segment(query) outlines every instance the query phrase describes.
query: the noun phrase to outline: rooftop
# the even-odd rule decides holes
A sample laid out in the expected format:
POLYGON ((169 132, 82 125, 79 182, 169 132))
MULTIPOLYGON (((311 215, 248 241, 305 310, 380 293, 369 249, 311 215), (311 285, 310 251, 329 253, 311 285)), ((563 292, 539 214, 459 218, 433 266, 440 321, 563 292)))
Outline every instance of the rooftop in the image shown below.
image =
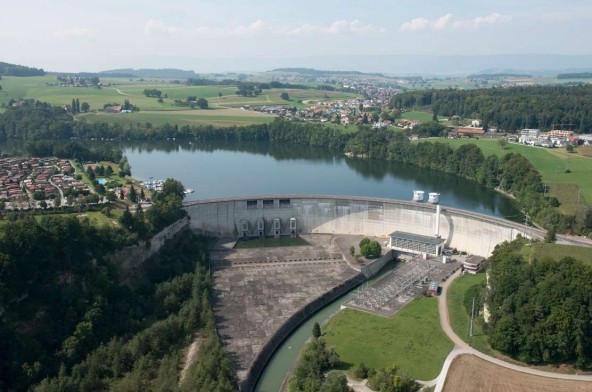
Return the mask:
POLYGON ((445 239, 428 236, 426 236, 410 233, 398 231, 395 231, 388 236, 407 240, 426 243, 434 245, 439 245, 445 242, 445 239))

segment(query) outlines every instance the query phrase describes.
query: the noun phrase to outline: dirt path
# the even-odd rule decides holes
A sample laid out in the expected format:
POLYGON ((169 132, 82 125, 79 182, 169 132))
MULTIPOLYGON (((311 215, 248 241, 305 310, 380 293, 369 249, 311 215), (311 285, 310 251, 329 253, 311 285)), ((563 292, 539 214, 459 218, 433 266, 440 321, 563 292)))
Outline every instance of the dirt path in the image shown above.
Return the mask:
POLYGON ((188 369, 195 363, 198 351, 200 346, 202 342, 202 338, 196 338, 192 343, 187 349, 184 357, 182 371, 181 369, 179 383, 182 383, 187 374, 188 369))
MULTIPOLYGON (((442 392, 447 373, 445 371, 455 357, 461 354, 471 354, 493 364, 509 369, 523 373, 542 377, 565 380, 587 381, 592 382, 592 375, 586 375, 563 374, 543 371, 513 364, 504 361, 485 354, 471 347, 459 337, 452 329, 449 318, 447 302, 447 293, 448 287, 460 274, 460 270, 454 274, 445 282, 441 285, 442 291, 438 301, 441 327, 448 337, 456 346, 446 360, 445 365, 442 372, 438 378, 438 382, 436 386, 436 392, 442 392)), ((592 391, 592 383, 590 387, 592 391)))
POLYGON ((118 93, 118 94, 126 96, 129 94, 123 92, 123 91, 117 88, 112 88, 115 89, 118 93))
POLYGON ((347 378, 347 382, 348 386, 354 390, 354 392, 375 392, 367 386, 367 379, 366 379, 359 381, 353 380, 348 377, 347 378))

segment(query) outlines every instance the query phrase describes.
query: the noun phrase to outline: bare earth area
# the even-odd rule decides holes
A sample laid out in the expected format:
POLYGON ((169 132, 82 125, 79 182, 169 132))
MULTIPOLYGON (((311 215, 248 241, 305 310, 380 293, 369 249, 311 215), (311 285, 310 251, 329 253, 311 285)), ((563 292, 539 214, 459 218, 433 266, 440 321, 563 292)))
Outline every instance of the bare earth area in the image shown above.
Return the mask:
POLYGON ((184 380, 190 367, 194 364, 197 358, 197 354, 202 341, 200 338, 196 338, 192 343, 185 351, 182 367, 180 375, 180 384, 184 380))
POLYGON ((531 375, 495 365, 473 355, 463 354, 454 359, 450 367, 443 390, 445 392, 477 392, 481 391, 520 392, 586 392, 592 389, 591 382, 554 379, 531 375))
POLYGON ((248 369, 266 342, 290 316, 313 300, 358 274, 348 266, 338 248, 331 244, 331 236, 302 236, 312 246, 296 246, 280 248, 236 249, 220 246, 210 253, 212 266, 213 292, 213 307, 217 328, 237 376, 239 382, 245 379, 248 369))

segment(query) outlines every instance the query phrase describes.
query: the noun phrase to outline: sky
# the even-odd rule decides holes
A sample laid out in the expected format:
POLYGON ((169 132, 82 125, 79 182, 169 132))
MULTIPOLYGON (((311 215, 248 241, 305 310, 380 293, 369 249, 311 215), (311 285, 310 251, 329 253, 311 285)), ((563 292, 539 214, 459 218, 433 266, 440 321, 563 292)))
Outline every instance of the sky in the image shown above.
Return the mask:
POLYGON ((592 55, 592 1, 588 0, 358 0, 302 0, 294 1, 260 0, 105 0, 98 1, 31 0, 5 1, 0 7, 0 61, 40 67, 50 71, 98 71, 117 68, 180 68, 203 72, 265 70, 273 65, 308 64, 304 59, 310 59, 308 66, 314 69, 317 58, 335 59, 322 64, 333 64, 333 69, 349 69, 346 56, 423 55, 452 55, 539 54, 592 55))

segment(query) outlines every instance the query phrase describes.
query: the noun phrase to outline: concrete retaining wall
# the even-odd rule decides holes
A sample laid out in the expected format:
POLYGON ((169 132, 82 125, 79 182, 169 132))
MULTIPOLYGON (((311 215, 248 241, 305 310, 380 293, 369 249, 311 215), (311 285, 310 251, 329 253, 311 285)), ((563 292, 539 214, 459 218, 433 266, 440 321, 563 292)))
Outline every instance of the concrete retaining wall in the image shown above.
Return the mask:
POLYGON ((314 300, 299 310, 286 321, 278 330, 266 343, 258 354, 249 370, 245 379, 239 387, 241 392, 250 392, 254 390, 259 379, 267 364, 271 357, 284 340, 302 323, 311 316, 334 300, 347 293, 365 281, 365 276, 361 273, 348 280, 319 297, 314 300))
MULTIPOLYGON (((272 227, 274 219, 280 219, 281 235, 289 235, 293 233, 289 226, 290 218, 296 218, 296 227, 295 234, 320 233, 333 234, 347 234, 385 237, 396 230, 434 237, 436 230, 435 206, 430 204, 387 199, 338 196, 270 195, 266 196, 240 197, 188 202, 184 205, 191 218, 190 229, 201 232, 236 238, 243 235, 258 236, 257 221, 262 218, 265 223, 265 235, 271 236, 275 234, 272 227), (242 224, 245 220, 248 224, 248 231, 243 233, 242 224)), ((446 246, 488 257, 498 243, 515 239, 518 234, 540 238, 545 235, 542 231, 525 227, 521 224, 463 210, 450 208, 442 206, 439 228, 439 235, 446 240, 446 246)))
POLYGON ((137 245, 128 246, 111 255, 111 260, 119 267, 122 282, 126 284, 130 284, 141 269, 144 262, 158 251, 164 245, 166 241, 172 238, 183 229, 189 227, 189 218, 188 216, 168 226, 158 233, 153 236, 148 242, 142 241, 137 245))
POLYGON ((363 267, 361 271, 365 278, 369 279, 373 277, 380 272, 380 271, 389 261, 393 261, 395 258, 395 253, 392 249, 384 255, 363 267))

